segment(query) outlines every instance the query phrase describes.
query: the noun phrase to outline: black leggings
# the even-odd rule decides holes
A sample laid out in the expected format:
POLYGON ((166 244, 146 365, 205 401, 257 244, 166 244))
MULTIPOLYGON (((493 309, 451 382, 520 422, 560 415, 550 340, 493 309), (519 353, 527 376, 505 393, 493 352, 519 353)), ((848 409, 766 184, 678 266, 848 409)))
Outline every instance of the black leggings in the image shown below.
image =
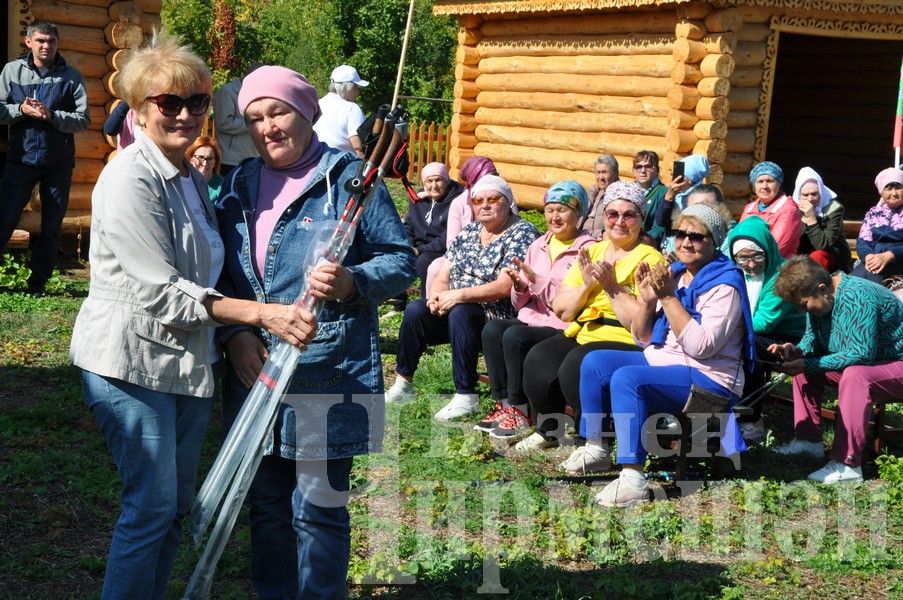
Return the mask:
POLYGON ((558 418, 564 414, 566 405, 573 409, 575 424, 580 422, 581 409, 579 391, 581 361, 590 352, 603 349, 640 351, 637 345, 603 341, 580 344, 574 339, 558 334, 535 345, 528 354, 524 362, 523 384, 530 406, 531 415, 537 424, 537 432, 542 434, 563 429, 559 427, 558 418))
POLYGON ((496 401, 507 399, 510 405, 519 406, 528 402, 523 386, 523 370, 525 358, 531 348, 541 341, 560 334, 560 330, 550 327, 530 326, 516 319, 490 320, 482 330, 482 346, 490 382, 491 397, 496 401))

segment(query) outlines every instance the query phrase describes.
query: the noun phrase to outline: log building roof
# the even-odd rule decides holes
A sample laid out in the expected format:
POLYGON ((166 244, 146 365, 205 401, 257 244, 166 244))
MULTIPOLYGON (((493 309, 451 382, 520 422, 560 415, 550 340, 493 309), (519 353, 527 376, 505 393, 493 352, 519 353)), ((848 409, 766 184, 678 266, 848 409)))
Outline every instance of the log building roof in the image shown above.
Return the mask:
MULTIPOLYGON (((447 15, 504 14, 574 11, 675 6, 690 3, 694 0, 487 0, 475 2, 468 0, 436 0, 433 7, 434 14, 447 15)), ((709 4, 715 7, 724 8, 739 6, 784 8, 814 11, 824 11, 837 13, 903 15, 903 2, 899 0, 710 0, 709 4)))

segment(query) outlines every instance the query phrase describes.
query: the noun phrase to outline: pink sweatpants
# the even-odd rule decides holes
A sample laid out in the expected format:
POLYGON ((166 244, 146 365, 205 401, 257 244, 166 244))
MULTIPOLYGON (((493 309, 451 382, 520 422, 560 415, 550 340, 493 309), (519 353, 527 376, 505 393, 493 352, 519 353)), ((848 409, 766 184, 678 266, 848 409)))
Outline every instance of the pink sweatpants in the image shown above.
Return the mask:
POLYGON ((822 441, 820 409, 825 385, 829 383, 838 385, 838 409, 835 424, 835 434, 831 455, 834 460, 853 467, 860 465, 865 444, 866 430, 871 414, 872 403, 903 400, 903 361, 895 361, 872 365, 856 365, 848 367, 840 372, 834 371, 822 373, 804 373, 793 377, 794 415, 795 434, 797 438, 812 441, 822 441))

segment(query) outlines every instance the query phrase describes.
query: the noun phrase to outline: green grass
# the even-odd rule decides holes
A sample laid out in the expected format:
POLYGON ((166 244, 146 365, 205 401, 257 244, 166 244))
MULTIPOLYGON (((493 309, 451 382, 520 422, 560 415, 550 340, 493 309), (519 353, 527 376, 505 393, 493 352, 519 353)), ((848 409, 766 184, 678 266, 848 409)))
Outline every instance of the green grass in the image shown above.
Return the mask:
MULTIPOLYGON (((903 463, 890 457, 866 467, 867 483, 857 487, 832 488, 799 482, 819 461, 790 461, 757 446, 743 456, 740 479, 676 485, 657 475, 661 501, 626 511, 595 508, 591 497, 614 473, 586 478, 565 478, 557 467, 568 449, 523 458, 469 429, 470 423, 439 425, 430 417, 453 390, 448 347, 430 349, 415 377, 418 398, 410 405, 388 407, 385 452, 356 460, 350 509, 353 523, 350 592, 352 598, 450 599, 483 597, 478 591, 506 591, 509 598, 902 598, 903 587, 903 463)), ((105 444, 83 403, 78 372, 67 361, 72 322, 87 289, 84 270, 63 275, 59 294, 37 299, 17 293, 0 293, 0 597, 22 599, 93 598, 99 595, 111 532, 117 515, 120 485, 105 444)), ((249 536, 246 513, 240 519, 217 572, 214 598, 249 598, 249 536)), ((381 307, 382 344, 390 382, 400 317, 381 307)), ((180 598, 199 553, 182 544, 168 598, 180 598)), ((773 405, 766 412, 770 444, 790 437, 792 413, 787 406, 773 405)), ((220 415, 215 409, 204 452, 202 474, 214 459, 221 434, 220 415)), ((673 471, 671 459, 652 459, 652 473, 673 471)), ((483 409, 491 408, 486 388, 481 390, 483 409)), ((894 405, 894 419, 900 420, 902 405, 894 405)), ((902 454, 898 443, 889 452, 902 454)))

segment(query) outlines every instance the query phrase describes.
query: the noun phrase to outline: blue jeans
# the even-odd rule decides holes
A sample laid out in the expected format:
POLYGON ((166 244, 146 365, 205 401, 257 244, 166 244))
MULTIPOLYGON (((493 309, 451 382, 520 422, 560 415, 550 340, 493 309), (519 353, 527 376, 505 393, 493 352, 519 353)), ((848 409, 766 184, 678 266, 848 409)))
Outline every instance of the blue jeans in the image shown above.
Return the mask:
MULTIPOLYGON (((350 517, 346 508, 353 457, 324 460, 297 461, 273 455, 263 457, 249 491, 251 542, 251 576, 254 589, 261 600, 329 599, 346 597, 351 538, 350 517)), ((224 381, 223 423, 225 433, 232 426, 248 391, 242 387, 232 369, 227 369, 224 381)), ((281 429, 277 424, 277 439, 281 429)))
POLYGON ((164 597, 181 535, 181 521, 190 508, 194 496, 197 468, 213 399, 162 393, 116 379, 82 371, 82 377, 86 404, 99 424, 122 480, 121 513, 114 529, 106 570, 102 599, 156 599, 164 597))
POLYGON ((335 459, 324 461, 295 461, 272 455, 264 457, 250 490, 251 558, 252 580, 255 591, 261 600, 330 599, 346 598, 347 590, 347 571, 350 558, 350 517, 346 507, 352 458, 335 459))
POLYGON ((665 366, 650 366, 641 352, 600 350, 587 354, 580 368, 580 394, 582 410, 580 433, 590 440, 600 440, 609 429, 613 415, 617 443, 617 463, 622 464, 644 464, 647 453, 642 443, 642 428, 648 416, 659 413, 678 414, 684 409, 692 384, 723 395, 729 395, 730 391, 709 378, 697 369, 685 365, 665 366))
POLYGON ((0 254, 4 250, 30 198, 34 186, 38 183, 41 202, 41 232, 33 246, 32 258, 29 267, 33 271, 28 283, 42 287, 50 277, 56 264, 62 224, 67 208, 72 176, 72 167, 33 167, 26 165, 11 163, 6 163, 3 175, 3 184, 0 193, 0 254))

